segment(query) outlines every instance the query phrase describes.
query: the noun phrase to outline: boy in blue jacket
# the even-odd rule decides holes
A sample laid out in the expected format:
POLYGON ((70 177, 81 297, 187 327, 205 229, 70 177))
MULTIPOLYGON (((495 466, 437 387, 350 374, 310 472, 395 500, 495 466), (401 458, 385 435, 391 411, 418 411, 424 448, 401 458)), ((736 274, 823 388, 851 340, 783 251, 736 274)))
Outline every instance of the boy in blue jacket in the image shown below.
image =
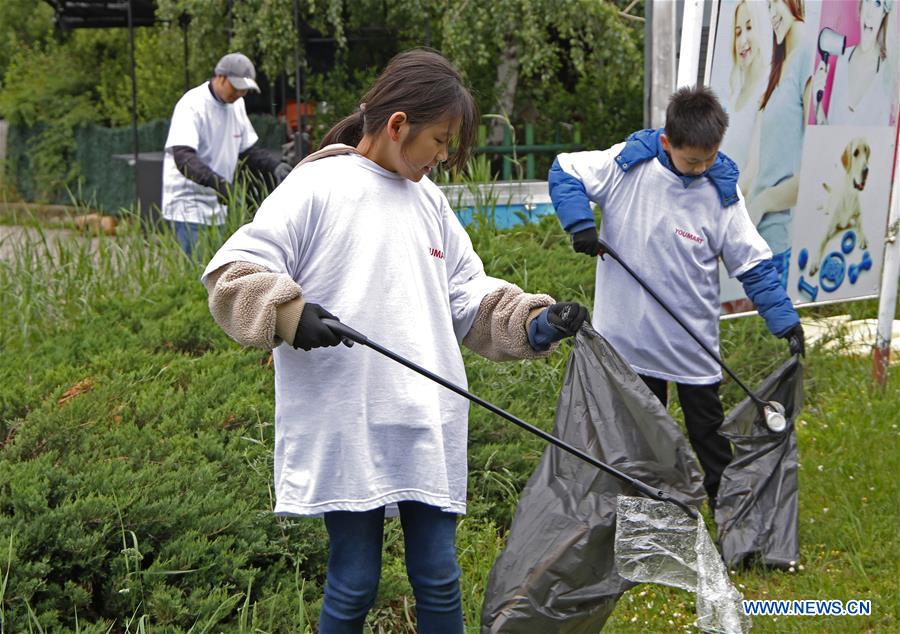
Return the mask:
MULTIPOLYGON (((738 279, 773 335, 787 339, 792 353, 804 354, 803 332, 798 316, 779 281, 770 250, 751 222, 738 186, 737 165, 718 150, 729 120, 713 92, 703 86, 678 89, 667 106, 665 129, 635 131, 627 140, 606 150, 560 154, 549 171, 550 195, 562 226, 571 236, 574 250, 594 257, 599 254, 598 234, 590 203, 599 204, 602 214, 601 233, 604 241, 715 351, 719 351, 719 296, 718 259, 722 260, 729 275, 738 279)), ((704 485, 713 508, 723 470, 732 458, 730 443, 716 432, 725 417, 718 392, 722 376, 718 364, 621 267, 610 261, 597 263, 593 326, 613 345, 665 406, 668 381, 676 383, 690 441, 705 472, 704 485)))

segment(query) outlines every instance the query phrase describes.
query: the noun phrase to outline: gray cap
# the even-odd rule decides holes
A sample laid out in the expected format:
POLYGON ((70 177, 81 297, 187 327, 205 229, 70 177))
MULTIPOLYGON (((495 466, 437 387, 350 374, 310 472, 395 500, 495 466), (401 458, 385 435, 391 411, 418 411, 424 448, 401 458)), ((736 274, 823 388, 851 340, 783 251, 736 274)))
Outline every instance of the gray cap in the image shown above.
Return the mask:
POLYGON ((256 73, 252 61, 241 53, 229 53, 222 57, 218 62, 215 68, 215 75, 225 75, 236 90, 252 90, 259 92, 259 88, 255 80, 256 73))

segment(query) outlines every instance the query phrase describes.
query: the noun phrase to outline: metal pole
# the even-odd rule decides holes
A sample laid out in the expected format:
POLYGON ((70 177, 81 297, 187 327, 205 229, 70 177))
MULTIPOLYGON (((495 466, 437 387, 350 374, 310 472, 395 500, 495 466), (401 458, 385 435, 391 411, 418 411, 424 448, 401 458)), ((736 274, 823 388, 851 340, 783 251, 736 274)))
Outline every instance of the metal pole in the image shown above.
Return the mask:
POLYGON ((711 74, 714 49, 716 38, 718 17, 720 5, 720 0, 711 0, 710 4, 711 6, 710 12, 709 27, 707 42, 706 57, 704 61, 704 75, 703 82, 705 86, 710 86, 711 74))
POLYGON ((704 0, 684 0, 684 6, 679 53, 679 59, 676 86, 679 88, 696 86, 698 78, 699 56, 701 46, 702 28, 704 4, 704 0))
POLYGON ((296 123, 297 127, 295 132, 294 139, 295 163, 300 161, 304 157, 303 138, 303 118, 301 112, 301 82, 300 59, 300 30, 299 7, 299 0, 294 0, 294 24, 296 32, 294 46, 295 78, 296 123))
POLYGON ((284 114, 285 136, 286 137, 290 136, 290 130, 291 128, 288 116, 287 101, 287 94, 286 73, 282 72, 280 76, 280 85, 281 103, 284 114))
POLYGON ((135 198, 138 202, 140 210, 140 205, 138 193, 138 167, 139 141, 137 125, 137 88, 136 84, 134 31, 133 24, 132 0, 128 0, 127 5, 127 21, 130 50, 131 105, 132 123, 134 174, 134 186, 135 198))
POLYGON ((227 47, 229 51, 231 48, 231 43, 233 36, 234 25, 233 14, 233 0, 228 0, 226 7, 227 27, 227 47))
POLYGON ((676 15, 677 3, 669 0, 649 0, 648 6, 652 5, 649 23, 652 52, 651 69, 649 87, 649 126, 653 128, 663 127, 665 121, 665 112, 669 97, 675 87, 676 71, 676 15))
POLYGON ((880 293, 877 331, 875 345, 873 351, 873 362, 872 373, 875 381, 879 387, 884 388, 886 384, 890 353, 891 336, 898 291, 898 277, 900 277, 900 146, 900 126, 898 126, 895 149, 891 204, 886 235, 884 260, 880 293))
POLYGON ((190 14, 183 11, 179 18, 179 23, 182 29, 183 35, 184 85, 185 93, 190 89, 189 64, 189 54, 188 29, 191 19, 190 14))
POLYGON ((644 67, 643 88, 643 128, 652 128, 651 117, 652 75, 653 65, 652 60, 654 59, 652 26, 653 22, 653 1, 645 3, 644 42, 644 56, 643 63, 644 67))

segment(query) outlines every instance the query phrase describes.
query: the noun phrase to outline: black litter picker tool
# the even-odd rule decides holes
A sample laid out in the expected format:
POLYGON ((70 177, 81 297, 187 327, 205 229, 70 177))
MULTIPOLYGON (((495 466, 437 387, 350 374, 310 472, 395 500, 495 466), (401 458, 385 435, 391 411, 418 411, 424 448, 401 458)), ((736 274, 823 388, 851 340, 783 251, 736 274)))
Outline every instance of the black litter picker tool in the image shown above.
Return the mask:
POLYGON ((771 431, 776 433, 783 432, 786 427, 785 407, 777 401, 766 401, 755 394, 725 363, 720 356, 705 343, 701 339, 641 278, 641 277, 628 266, 614 249, 601 239, 599 241, 601 260, 607 253, 668 313, 735 382, 747 395, 755 405, 761 415, 766 427, 771 431))
POLYGON ((493 404, 473 394, 461 387, 409 360, 373 341, 361 333, 337 320, 326 318, 322 320, 331 330, 342 338, 343 343, 349 347, 354 342, 365 346, 418 373, 527 431, 595 467, 626 483, 641 493, 652 499, 673 504, 693 519, 700 517, 695 509, 658 488, 652 487, 594 458, 588 454, 493 404))

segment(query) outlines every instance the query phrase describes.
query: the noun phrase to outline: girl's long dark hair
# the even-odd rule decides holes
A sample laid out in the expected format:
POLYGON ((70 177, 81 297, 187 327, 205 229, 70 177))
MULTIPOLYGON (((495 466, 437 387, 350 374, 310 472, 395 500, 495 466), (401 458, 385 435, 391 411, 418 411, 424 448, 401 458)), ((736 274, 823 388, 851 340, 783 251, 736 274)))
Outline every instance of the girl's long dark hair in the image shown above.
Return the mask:
MULTIPOLYGON (((763 110, 766 106, 768 101, 778 84, 781 78, 783 66, 786 56, 786 48, 787 34, 779 45, 776 36, 773 31, 772 42, 773 42, 771 66, 769 78, 765 93, 761 99, 759 110, 763 110)), ((803 0, 785 0, 794 19, 803 23, 805 15, 803 0)))
POLYGON ((396 112, 405 112, 413 132, 406 141, 414 139, 421 126, 436 122, 447 117, 460 120, 458 146, 448 161, 451 168, 461 168, 467 160, 474 142, 478 112, 475 102, 461 75, 448 60, 434 50, 415 49, 395 55, 362 99, 361 108, 337 123, 323 138, 320 147, 336 143, 356 146, 365 134, 376 134, 385 127, 391 115, 396 112))

